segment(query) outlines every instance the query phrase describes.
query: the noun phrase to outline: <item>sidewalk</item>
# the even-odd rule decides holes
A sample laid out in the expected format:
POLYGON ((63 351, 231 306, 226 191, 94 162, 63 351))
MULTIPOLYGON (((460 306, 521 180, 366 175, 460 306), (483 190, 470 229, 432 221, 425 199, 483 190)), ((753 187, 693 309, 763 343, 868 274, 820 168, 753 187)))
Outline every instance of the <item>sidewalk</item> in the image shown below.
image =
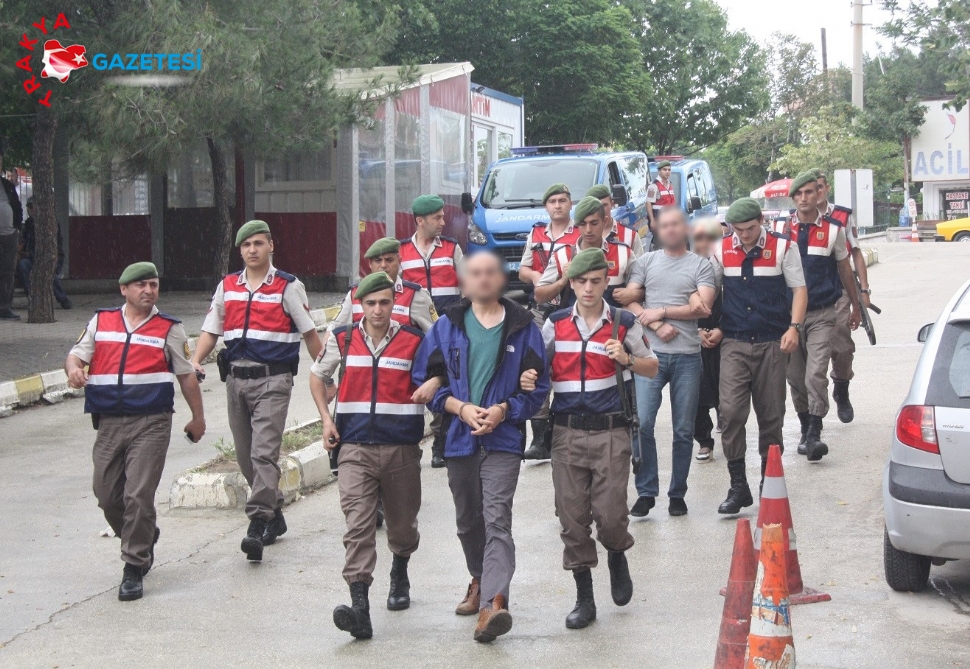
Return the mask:
MULTIPOLYGON (((55 305, 55 324, 27 324, 27 299, 18 291, 12 308, 24 319, 19 322, 0 322, 0 382, 19 378, 61 368, 68 351, 81 334, 95 309, 120 306, 124 300, 119 293, 70 296, 75 306, 72 310, 63 310, 55 305)), ((190 337, 198 335, 211 299, 211 293, 189 292, 162 292, 158 304, 159 309, 182 320, 186 331, 190 337)), ((341 293, 309 293, 310 309, 320 308, 337 303, 344 297, 341 293)))

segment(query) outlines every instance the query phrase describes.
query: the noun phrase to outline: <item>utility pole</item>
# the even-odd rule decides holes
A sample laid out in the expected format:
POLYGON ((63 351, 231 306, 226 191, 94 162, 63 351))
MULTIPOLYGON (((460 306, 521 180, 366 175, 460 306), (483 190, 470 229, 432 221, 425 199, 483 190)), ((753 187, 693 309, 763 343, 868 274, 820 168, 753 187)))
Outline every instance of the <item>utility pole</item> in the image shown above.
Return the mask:
POLYGON ((821 29, 821 52, 822 64, 823 84, 827 96, 831 93, 828 76, 827 45, 826 30, 823 26, 821 29))
POLYGON ((864 109, 863 77, 863 0, 853 0, 853 57, 852 80, 852 105, 860 110, 864 109))

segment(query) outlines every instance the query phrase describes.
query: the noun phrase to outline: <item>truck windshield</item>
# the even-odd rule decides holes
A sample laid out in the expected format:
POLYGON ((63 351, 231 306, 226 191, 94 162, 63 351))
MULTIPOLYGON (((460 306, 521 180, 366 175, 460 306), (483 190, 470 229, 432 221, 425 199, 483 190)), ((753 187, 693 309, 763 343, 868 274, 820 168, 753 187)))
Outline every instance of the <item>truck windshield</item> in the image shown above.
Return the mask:
POLYGON ((574 202, 582 198, 590 187, 596 183, 598 164, 596 160, 571 158, 557 159, 517 160, 497 165, 490 170, 482 190, 481 203, 485 208, 502 209, 527 208, 541 207, 543 195, 550 185, 559 182, 565 183, 568 187, 574 202))

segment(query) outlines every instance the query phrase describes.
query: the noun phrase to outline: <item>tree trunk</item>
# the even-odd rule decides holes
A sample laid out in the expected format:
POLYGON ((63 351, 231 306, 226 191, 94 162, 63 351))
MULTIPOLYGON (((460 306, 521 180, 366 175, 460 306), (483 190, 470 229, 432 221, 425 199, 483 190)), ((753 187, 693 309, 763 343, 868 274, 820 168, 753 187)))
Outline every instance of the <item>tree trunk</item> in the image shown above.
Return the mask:
POLYGON ((214 138, 208 136, 207 141, 211 165, 213 181, 213 198, 216 220, 216 234, 214 246, 212 271, 214 280, 218 280, 228 273, 229 260, 232 247, 232 221, 230 213, 230 203, 228 177, 228 173, 225 153, 214 138))
POLYGON ((32 165, 35 242, 34 262, 30 277, 30 301, 28 319, 30 323, 54 323, 53 279, 57 260, 57 223, 55 214, 53 152, 57 122, 50 110, 40 105, 37 110, 32 149, 32 165))

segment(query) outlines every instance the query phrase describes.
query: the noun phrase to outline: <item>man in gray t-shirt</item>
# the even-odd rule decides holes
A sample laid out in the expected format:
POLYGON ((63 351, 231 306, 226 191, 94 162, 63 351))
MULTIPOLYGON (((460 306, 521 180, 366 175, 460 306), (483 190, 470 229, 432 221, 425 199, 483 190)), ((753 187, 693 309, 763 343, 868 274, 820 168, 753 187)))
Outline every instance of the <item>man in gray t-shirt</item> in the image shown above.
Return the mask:
POLYGON ((636 377, 637 399, 640 423, 639 446, 643 464, 636 476, 638 498, 630 515, 641 517, 649 513, 659 492, 659 481, 654 428, 664 386, 669 384, 673 430, 671 479, 668 494, 670 515, 685 515, 688 511, 684 501, 691 458, 693 432, 702 368, 697 318, 709 315, 716 293, 714 273, 710 262, 687 250, 689 231, 686 217, 680 209, 672 206, 661 209, 656 222, 662 250, 645 254, 634 262, 626 290, 617 296, 644 326, 651 347, 658 357, 661 366, 655 378, 636 377), (634 300, 643 290, 643 304, 634 300))

